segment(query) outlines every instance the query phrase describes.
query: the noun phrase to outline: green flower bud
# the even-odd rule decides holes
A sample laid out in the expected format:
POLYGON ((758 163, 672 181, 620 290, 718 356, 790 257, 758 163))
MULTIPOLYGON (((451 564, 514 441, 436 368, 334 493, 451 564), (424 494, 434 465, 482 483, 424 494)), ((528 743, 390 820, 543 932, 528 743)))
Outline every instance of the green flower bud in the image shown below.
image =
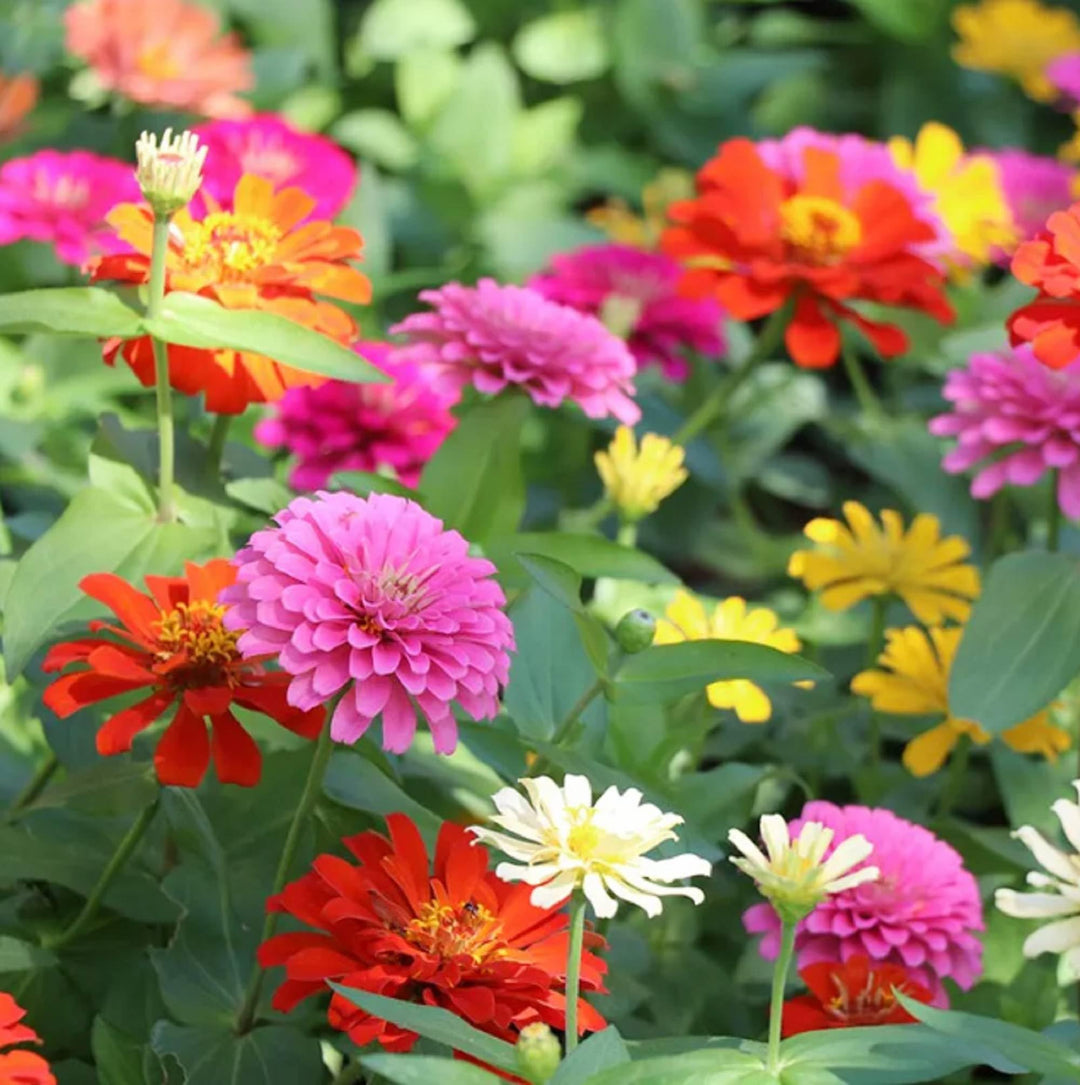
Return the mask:
POLYGON ((554 1075, 560 1065, 562 1054, 559 1041, 550 1028, 544 1023, 538 1022, 528 1025, 522 1029, 516 1045, 516 1057, 519 1074, 535 1085, 545 1085, 554 1075))
POLYGON ((642 651, 653 643, 656 627, 656 619, 646 610, 639 608, 627 612, 619 621, 615 630, 615 638, 622 651, 628 654, 634 654, 642 651))

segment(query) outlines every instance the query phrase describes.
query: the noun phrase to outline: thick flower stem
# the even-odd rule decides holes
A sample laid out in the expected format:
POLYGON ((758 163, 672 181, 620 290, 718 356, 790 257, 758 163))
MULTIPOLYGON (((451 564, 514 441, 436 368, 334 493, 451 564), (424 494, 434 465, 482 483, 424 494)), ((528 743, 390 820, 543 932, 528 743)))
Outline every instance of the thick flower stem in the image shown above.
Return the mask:
POLYGON ((861 410, 868 418, 877 419, 883 416, 882 407, 867 378, 854 348, 846 342, 842 343, 841 353, 844 366, 861 410))
POLYGON ((220 474, 224 451, 232 421, 234 416, 226 414, 218 414, 215 418, 208 445, 207 463, 210 473, 216 476, 220 474))
POLYGON ((567 967, 566 972, 566 1025, 565 1044, 566 1056, 570 1055, 578 1044, 578 1003, 580 988, 580 975, 583 946, 586 900, 584 894, 579 890, 571 896, 567 967))
POLYGON ((598 677, 594 683, 582 694, 556 728, 551 741, 553 745, 559 746, 567 737, 582 714, 604 687, 604 680, 598 677))
MULTIPOLYGON (((173 494, 175 450, 174 426, 169 375, 167 344, 152 335, 156 381, 156 403, 159 440, 159 490, 158 513, 160 522, 170 522, 176 519, 173 494)), ((152 248, 147 303, 147 316, 152 320, 160 317, 165 293, 165 278, 171 216, 157 214, 154 219, 152 248)))
POLYGON ((1061 510, 1058 498, 1060 469, 1054 469, 1050 476, 1049 502, 1047 512, 1048 517, 1047 534, 1047 551, 1056 552, 1059 547, 1059 542, 1061 522, 1061 510))
POLYGON ((948 767, 948 772, 935 815, 935 819, 942 819, 949 815, 961 793, 971 750, 971 738, 964 733, 959 738, 948 767))
POLYGON ((50 750, 26 785, 15 798, 9 808, 5 817, 6 822, 13 820, 18 813, 33 802, 41 793, 60 766, 59 760, 54 752, 50 750))
MULTIPOLYGON (((883 646, 886 611, 888 601, 886 596, 878 595, 873 598, 870 631, 868 641, 865 667, 869 669, 874 668, 883 646)), ((881 725, 879 715, 871 705, 869 723, 870 751, 870 760, 873 788, 877 788, 877 778, 881 761, 881 725)))
MULTIPOLYGON (((302 831, 308 821, 319 794, 333 745, 330 733, 330 717, 333 713, 328 711, 328 718, 318 738, 302 793, 287 834, 271 890, 269 896, 277 895, 285 885, 294 862, 302 831)), ((243 1003, 237 1015, 235 1030, 241 1036, 251 1030, 265 979, 265 971, 256 963, 255 969, 248 983, 243 1003)), ((264 921, 260 944, 272 937, 276 930, 280 913, 268 912, 264 921)))
POLYGON ((782 924, 781 945, 780 952, 774 968, 770 1005, 769 1032, 767 1054, 767 1073, 777 1076, 780 1065, 780 1049, 784 996, 787 978, 793 953, 796 930, 796 924, 785 920, 782 924))

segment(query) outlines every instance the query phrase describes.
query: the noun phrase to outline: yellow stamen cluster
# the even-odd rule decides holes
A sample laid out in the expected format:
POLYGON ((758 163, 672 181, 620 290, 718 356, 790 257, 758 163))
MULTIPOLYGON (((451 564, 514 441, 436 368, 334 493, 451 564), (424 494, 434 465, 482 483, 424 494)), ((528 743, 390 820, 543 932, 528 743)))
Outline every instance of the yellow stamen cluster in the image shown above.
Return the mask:
POLYGON ((504 955, 507 948, 501 937, 501 924, 488 909, 469 900, 457 908, 446 902, 436 899, 422 905, 417 916, 409 922, 403 933, 406 940, 424 951, 448 960, 466 954, 475 964, 504 955))
POLYGON ((248 278, 251 273, 273 262, 282 233, 274 223, 262 218, 241 215, 231 212, 212 212, 200 222, 193 223, 184 233, 181 260, 189 270, 206 275, 218 282, 241 282, 248 278))
POLYGON ((608 449, 595 454, 595 463, 607 494, 625 521, 634 522, 655 511, 661 502, 687 480, 688 474, 683 466, 684 450, 667 438, 654 434, 645 434, 639 448, 631 428, 621 425, 608 449))
POLYGON ((164 661, 175 655, 183 655, 191 666, 199 668, 222 667, 239 659, 236 646, 240 633, 226 630, 222 623, 225 607, 205 600, 198 600, 190 604, 180 603, 171 611, 163 615, 155 630, 159 647, 158 657, 164 661))
POLYGON ((826 264, 838 262, 862 241, 862 227, 857 217, 849 210, 834 200, 820 196, 797 194, 784 201, 780 208, 782 238, 791 247, 798 258, 812 264, 826 264))

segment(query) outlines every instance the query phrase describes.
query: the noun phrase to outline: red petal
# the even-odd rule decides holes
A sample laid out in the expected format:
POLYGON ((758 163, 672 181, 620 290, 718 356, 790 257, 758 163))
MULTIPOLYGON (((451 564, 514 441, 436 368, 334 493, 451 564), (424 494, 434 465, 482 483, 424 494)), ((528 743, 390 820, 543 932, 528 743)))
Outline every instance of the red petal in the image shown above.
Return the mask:
POLYGON ((120 711, 105 722, 96 734, 96 748, 101 755, 108 756, 119 754, 130 750, 134 736, 155 721, 168 708, 175 696, 169 691, 157 690, 144 700, 120 711))
POLYGON ((784 1002, 781 1027, 784 1038, 804 1032, 836 1027, 836 1022, 826 1014, 818 1001, 811 996, 800 996, 784 1002))
POLYGON ((793 360, 798 365, 805 368, 827 368, 835 363, 841 348, 841 336, 835 325, 826 315, 816 298, 804 295, 797 304, 795 313, 785 332, 785 342, 793 360))
POLYGON ((155 675, 143 663, 144 654, 137 654, 128 649, 105 642, 91 652, 87 659, 87 663, 92 670, 102 676, 121 680, 137 685, 156 683, 155 675))
POLYGON ((100 676, 91 671, 81 671, 55 679, 43 692, 43 703, 60 718, 66 718, 86 706, 107 698, 131 691, 149 683, 136 683, 100 676))
POLYGON ((325 710, 322 706, 303 712, 288 704, 286 699, 290 676, 278 673, 266 674, 258 685, 241 686, 234 691, 233 698, 237 704, 259 711, 271 718, 287 729, 306 738, 313 739, 317 737, 325 719, 325 710))
POLYGON ((161 618, 160 610, 150 597, 138 591, 129 583, 113 573, 99 573, 86 576, 80 582, 79 586, 84 593, 102 603, 114 612, 127 629, 145 641, 152 642, 156 639, 154 626, 161 618))
POLYGON ((415 911, 431 897, 428 853, 416 825, 407 815, 396 813, 387 816, 386 822, 395 854, 384 859, 384 865, 398 883, 415 911))
POLYGON ((212 736, 211 741, 211 751, 217 775, 221 783, 233 783, 242 786, 256 786, 261 774, 261 754, 256 743, 229 711, 211 717, 212 736))
POLYGON ((172 722, 162 736, 155 751, 154 762, 159 780, 164 785, 188 787, 197 787, 205 774, 210 758, 210 744, 206 726, 201 719, 193 715, 185 705, 181 703, 172 722))

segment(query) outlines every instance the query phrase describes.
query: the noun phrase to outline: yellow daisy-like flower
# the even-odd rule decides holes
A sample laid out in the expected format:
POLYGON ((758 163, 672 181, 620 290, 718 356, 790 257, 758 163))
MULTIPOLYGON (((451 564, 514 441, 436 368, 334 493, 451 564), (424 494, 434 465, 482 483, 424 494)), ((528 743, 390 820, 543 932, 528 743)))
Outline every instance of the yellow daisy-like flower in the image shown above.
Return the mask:
POLYGON ((693 175, 685 170, 669 167, 661 170, 653 181, 642 189, 643 214, 639 215, 621 198, 615 197, 585 213, 587 221, 603 231, 614 242, 649 250, 657 249, 660 235, 667 224, 666 218, 668 206, 675 201, 692 197, 694 193, 693 175))
POLYGON ((1003 74, 1015 79, 1029 96, 1037 101, 1052 101, 1057 93, 1045 74, 1049 64, 1064 54, 1080 51, 1080 20, 1065 7, 1048 7, 1035 0, 981 0, 981 3, 958 6, 952 14, 953 26, 961 40, 953 47, 953 56, 958 64, 973 69, 1003 74))
POLYGON ((639 448, 632 429, 621 425, 607 450, 596 452, 595 463, 607 494, 625 521, 634 522, 655 511, 663 500, 678 488, 689 476, 683 466, 684 449, 664 437, 652 433, 644 435, 639 448))
POLYGON ((934 209, 952 235, 962 266, 972 262, 980 266, 988 264, 995 250, 1011 248, 1016 240, 1016 232, 1009 204, 1003 192, 999 168, 992 158, 982 155, 965 156, 963 144, 957 134, 945 125, 932 121, 921 128, 914 143, 902 137, 895 137, 889 141, 888 147, 897 165, 913 172, 921 189, 932 196, 934 209))
POLYGON ((829 609, 842 612, 869 597, 895 594, 902 599, 921 623, 933 627, 951 619, 965 621, 981 587, 977 568, 964 562, 971 552, 968 543, 958 536, 941 537, 939 520, 931 514, 917 514, 906 532, 900 514, 892 510, 882 510, 880 527, 866 507, 852 500, 843 504, 843 512, 847 525, 838 520, 818 518, 807 524, 803 532, 816 545, 814 549, 796 551, 789 560, 788 575, 801 579, 810 591, 822 590, 821 601, 829 609))
MULTIPOLYGON (((671 644, 691 640, 718 639, 758 643, 788 653, 797 653, 802 646, 794 631, 780 626, 779 617, 771 610, 764 607, 749 608, 745 600, 739 597, 731 597, 718 604, 709 617, 701 600, 680 588, 657 625, 654 644, 671 644)), ((733 710, 742 723, 762 723, 770 719, 772 711, 771 701, 760 687, 746 679, 715 681, 706 687, 707 697, 713 708, 733 710)))
MULTIPOLYGON (((928 630, 913 626, 887 631, 885 649, 878 658, 878 669, 866 670, 855 676, 851 684, 852 692, 869 698, 875 710, 898 715, 940 715, 944 717, 939 724, 910 741, 904 750, 903 763, 913 775, 922 777, 934 773, 944 764, 962 735, 968 735, 976 745, 986 745, 993 737, 976 722, 953 717, 948 704, 948 683, 951 666, 963 632, 962 628, 935 628, 928 630)), ((1013 749, 1022 753, 1038 753, 1052 761, 1072 744, 1068 733, 1051 723, 1048 708, 1002 733, 1001 738, 1013 749)))

